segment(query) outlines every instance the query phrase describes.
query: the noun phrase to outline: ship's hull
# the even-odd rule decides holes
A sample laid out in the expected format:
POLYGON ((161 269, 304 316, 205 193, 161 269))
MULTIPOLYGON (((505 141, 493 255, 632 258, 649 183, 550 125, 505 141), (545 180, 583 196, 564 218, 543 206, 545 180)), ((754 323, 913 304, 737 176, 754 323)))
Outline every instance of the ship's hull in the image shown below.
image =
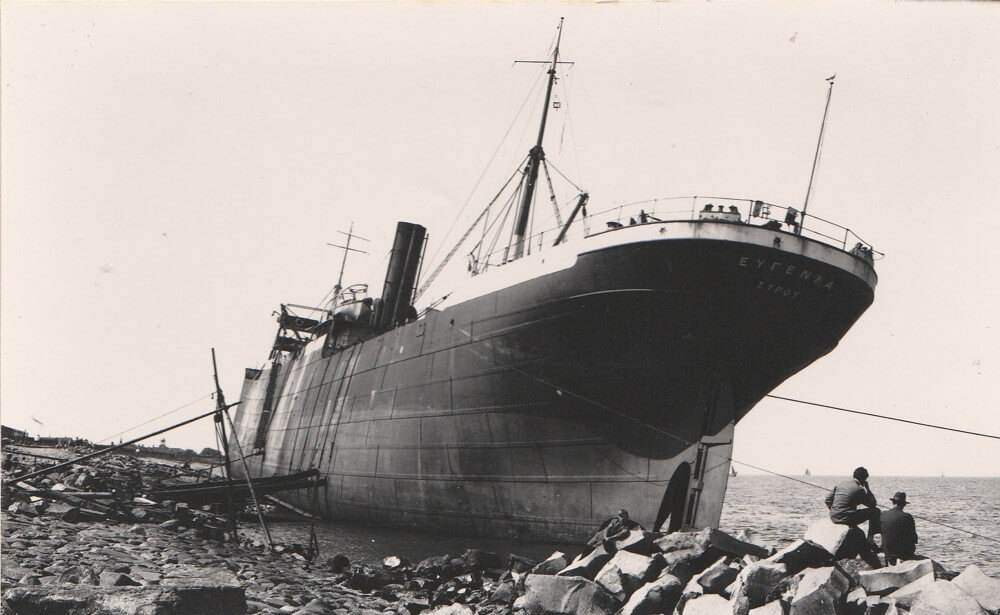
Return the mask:
POLYGON ((622 507, 647 528, 717 526, 728 477, 734 424, 776 385, 831 350, 873 300, 874 275, 868 264, 843 252, 795 236, 742 225, 686 223, 637 230, 627 242, 605 241, 559 265, 536 263, 540 274, 491 289, 487 281, 447 308, 326 357, 318 340, 279 368, 271 366, 246 380, 236 423, 241 446, 262 445, 262 453, 248 459, 252 474, 267 476, 317 467, 326 478, 325 487, 286 495, 293 504, 324 516, 471 534, 579 541, 622 507))

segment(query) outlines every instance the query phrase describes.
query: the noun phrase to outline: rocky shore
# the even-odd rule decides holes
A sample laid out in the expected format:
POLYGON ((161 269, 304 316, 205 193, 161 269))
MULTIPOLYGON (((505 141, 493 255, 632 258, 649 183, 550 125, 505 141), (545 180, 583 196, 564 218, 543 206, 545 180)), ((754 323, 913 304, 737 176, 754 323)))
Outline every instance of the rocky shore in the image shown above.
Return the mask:
POLYGON ((778 551, 746 530, 734 536, 717 530, 663 534, 636 530, 594 548, 581 546, 580 554, 555 553, 543 562, 471 549, 459 555, 441 555, 413 563, 391 555, 378 564, 353 563, 340 555, 310 562, 298 549, 233 542, 220 527, 221 520, 203 511, 152 503, 100 517, 61 501, 5 490, 0 571, 4 613, 26 614, 170 615, 259 613, 340 614, 590 614, 863 615, 1000 615, 1000 582, 972 566, 960 572, 947 570, 928 558, 874 570, 857 558, 857 531, 818 520, 803 537, 778 551))

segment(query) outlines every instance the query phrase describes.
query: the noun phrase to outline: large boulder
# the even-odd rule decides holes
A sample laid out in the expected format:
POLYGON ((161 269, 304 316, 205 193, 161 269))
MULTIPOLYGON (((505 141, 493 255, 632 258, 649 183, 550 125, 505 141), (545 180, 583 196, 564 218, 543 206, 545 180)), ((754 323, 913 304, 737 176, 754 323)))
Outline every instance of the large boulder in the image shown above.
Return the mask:
POLYGON ((910 615, 986 615, 986 612, 973 597, 966 593, 951 582, 942 580, 938 580, 919 594, 911 605, 910 615))
POLYGON ((867 606, 866 615, 901 615, 901 611, 894 599, 888 597, 874 596, 867 596, 867 606))
POLYGON ((832 557, 830 553, 823 547, 809 540, 801 539, 794 542, 767 558, 768 561, 785 564, 791 575, 807 568, 820 567, 828 564, 832 557))
POLYGON ((835 524, 827 518, 823 518, 812 523, 808 528, 804 536, 805 540, 813 543, 823 548, 832 556, 836 556, 843 545, 848 536, 851 526, 835 524))
POLYGON ((933 574, 927 574, 887 595, 887 597, 895 601, 896 604, 903 608, 907 609, 911 608, 913 602, 921 592, 931 586, 935 582, 935 578, 933 574))
POLYGON ((734 612, 732 603, 721 596, 712 594, 706 594, 685 602, 683 615, 732 615, 734 612))
POLYGON ((664 535, 654 532, 650 532, 638 529, 634 529, 624 536, 614 541, 614 549, 620 551, 627 551, 644 555, 650 555, 659 552, 656 541, 664 535))
POLYGON ((849 588, 850 582, 847 576, 834 567, 821 568, 808 570, 800 581, 794 598, 791 603, 790 615, 838 615, 838 605, 849 588))
POLYGON ((779 581, 768 593, 764 598, 764 602, 768 603, 778 599, 785 604, 790 604, 795 597, 798 591, 799 584, 806 572, 800 572, 787 576, 779 581))
POLYGON ((557 573, 558 576, 576 576, 583 577, 590 580, 594 579, 596 575, 613 556, 603 545, 600 545, 589 552, 582 554, 573 560, 568 566, 557 573))
POLYGON ((23 501, 16 501, 6 509, 12 513, 30 516, 38 515, 34 506, 27 502, 23 501))
POLYGON ((706 529, 698 532, 677 532, 663 536, 655 541, 657 548, 664 556, 666 568, 682 565, 693 573, 700 572, 717 559, 722 554, 711 547, 711 529, 706 529))
POLYGON ((729 564, 729 557, 722 557, 698 576, 697 582, 703 589, 703 593, 723 595, 728 598, 729 597, 726 593, 727 588, 735 581, 739 572, 738 568, 729 564))
POLYGON ((754 544, 767 550, 772 554, 775 550, 762 536, 759 531, 745 528, 738 531, 734 534, 734 537, 741 541, 754 544))
POLYGON ((874 570, 871 566, 862 560, 858 559, 841 559, 834 564, 851 579, 852 586, 856 586, 861 585, 861 580, 860 573, 866 571, 874 570))
POLYGON ((51 585, 29 587, 15 587, 4 593, 4 600, 14 613, 63 614, 90 613, 104 615, 240 615, 246 612, 247 604, 242 587, 237 591, 226 588, 196 587, 152 587, 148 588, 51 585))
POLYGON ((769 556, 771 552, 769 549, 753 543, 740 540, 724 532, 717 529, 710 529, 708 537, 710 546, 718 551, 731 556, 738 557, 750 556, 756 558, 765 558, 769 556))
POLYGON ((750 610, 749 615, 786 615, 786 610, 781 601, 775 600, 764 605, 750 610))
POLYGON ((664 535, 655 541, 657 548, 663 553, 668 553, 679 551, 698 550, 703 552, 709 547, 709 529, 705 529, 697 532, 676 532, 664 535))
MULTIPOLYGON (((514 554, 509 554, 506 564, 506 569, 512 572, 516 572, 520 573, 527 572, 536 566, 538 562, 535 560, 514 554)), ((565 559, 563 564, 559 569, 566 566, 565 559)))
POLYGON ((620 615, 651 615, 659 613, 672 613, 679 600, 685 583, 671 574, 665 574, 635 590, 620 612, 620 615))
POLYGON ((108 570, 105 570, 99 574, 99 585, 104 587, 127 586, 139 586, 140 584, 125 574, 108 570))
POLYGON ((530 571, 534 574, 554 575, 568 566, 568 560, 564 553, 556 551, 546 559, 534 566, 530 571))
POLYGON ((1000 615, 1000 580, 994 579, 986 575, 976 565, 970 565, 960 574, 951 581, 954 585, 974 598, 982 608, 992 615, 1000 615))
POLYGON ((511 605, 517 599, 519 595, 514 583, 510 582, 501 582, 496 588, 489 597, 488 602, 511 605))
POLYGON ((81 519, 81 508, 62 502, 51 502, 44 511, 44 516, 57 517, 67 522, 74 523, 81 519))
POLYGON ((398 570, 409 565, 409 562, 404 558, 394 555, 383 558, 382 565, 384 569, 392 571, 398 570))
POLYGON ((451 562, 452 558, 448 553, 443 555, 433 556, 426 558, 417 564, 414 571, 417 575, 424 576, 452 576, 450 573, 454 572, 454 568, 451 562))
POLYGON ((929 574, 934 575, 933 561, 925 559, 904 561, 892 566, 874 570, 860 572, 860 583, 865 589, 868 594, 887 595, 920 578, 929 574))
POLYGON ((677 532, 666 535, 656 540, 656 545, 660 551, 666 554, 677 552, 692 552, 704 554, 710 560, 706 565, 721 555, 727 555, 738 557, 749 555, 756 557, 766 557, 771 553, 768 549, 762 546, 740 540, 718 529, 707 528, 698 532, 677 532))
POLYGON ((689 601, 701 596, 704 594, 704 589, 698 582, 701 575, 699 574, 690 578, 683 588, 676 609, 679 612, 683 612, 684 605, 689 601))
MULTIPOLYGON (((439 605, 429 610, 422 611, 424 615, 475 615, 475 612, 468 606, 464 604, 439 605)), ((301 613, 303 611, 296 611, 297 613, 301 613)))
POLYGON ((467 549, 461 557, 469 568, 474 571, 482 571, 488 569, 500 569, 504 567, 504 560, 497 554, 492 552, 475 549, 467 549))
POLYGON ((621 602, 596 583, 581 577, 528 574, 525 580, 525 594, 518 604, 530 615, 609 615, 616 612, 621 606, 621 602))
POLYGON ((625 601, 630 594, 658 574, 662 564, 651 557, 619 550, 596 575, 594 580, 621 601, 625 601))
POLYGON ((764 605, 770 592, 788 575, 786 565, 764 561, 758 561, 750 564, 739 573, 731 594, 733 602, 733 614, 738 615, 747 615, 751 609, 764 605))
POLYGON ((844 615, 864 615, 868 612, 867 601, 867 595, 862 587, 856 586, 847 593, 844 599, 843 611, 844 615))

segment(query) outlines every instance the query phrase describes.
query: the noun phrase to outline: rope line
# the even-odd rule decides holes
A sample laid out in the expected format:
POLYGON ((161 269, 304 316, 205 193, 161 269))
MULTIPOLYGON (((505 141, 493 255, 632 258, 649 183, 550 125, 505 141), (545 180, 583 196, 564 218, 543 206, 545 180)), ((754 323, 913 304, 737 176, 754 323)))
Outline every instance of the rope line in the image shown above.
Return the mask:
MULTIPOLYGON (((540 378, 502 361, 493 356, 486 357, 475 349, 475 343, 471 344, 476 353, 490 361, 519 373, 535 381, 563 392, 584 402, 619 416, 639 425, 693 447, 697 444, 652 424, 557 385, 540 378)), ((991 438, 1000 439, 998 436, 963 430, 859 411, 823 404, 774 395, 766 395, 772 398, 858 414, 951 431, 991 438)), ((707 449, 705 454, 733 463, 817 489, 829 491, 827 487, 820 485, 736 459, 707 449)), ((914 517, 926 522, 1000 544, 1000 539, 989 536, 914 514, 914 517)), ((304 368, 319 359, 318 357, 298 369, 304 368)), ((315 387, 320 385, 308 386, 309 390, 315 387)), ((282 393, 281 398, 287 396, 282 393)), ((470 333, 465 334, 471 338, 470 333)))
POLYGON ((1000 436, 927 423, 872 413, 813 402, 769 394, 766 397, 834 410, 855 414, 911 424, 926 427, 1000 440, 1000 436))
MULTIPOLYGON (((693 446, 697 444, 649 423, 579 394, 556 385, 526 372, 512 365, 507 364, 493 356, 493 361, 542 384, 556 389, 592 405, 632 421, 635 423, 686 444, 693 446)), ((711 449, 706 449, 706 456, 713 456, 733 462, 773 475, 826 491, 830 490, 825 487, 752 464, 736 460, 732 457, 713 452, 711 449)), ((973 531, 964 529, 921 516, 913 515, 914 517, 930 523, 958 531, 1000 544, 1000 539, 983 535, 973 531)))
POLYGON ((148 424, 154 421, 174 413, 211 397, 215 393, 212 391, 199 398, 186 403, 183 405, 167 412, 112 435, 96 441, 97 444, 107 440, 111 440, 115 437, 122 435, 137 428, 148 424))

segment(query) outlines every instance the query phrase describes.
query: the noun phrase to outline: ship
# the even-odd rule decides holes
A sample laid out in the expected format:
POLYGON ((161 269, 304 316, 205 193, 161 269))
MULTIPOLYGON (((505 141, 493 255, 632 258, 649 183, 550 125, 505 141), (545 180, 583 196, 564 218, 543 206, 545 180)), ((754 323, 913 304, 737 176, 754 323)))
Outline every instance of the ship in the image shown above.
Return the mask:
MULTIPOLYGON (((268 359, 261 367, 247 368, 229 442, 246 463, 233 463, 233 474, 266 477, 316 470, 319 486, 283 495, 292 505, 324 518, 416 528, 429 532, 556 541, 584 540, 621 508, 646 528, 665 532, 718 526, 728 481, 735 425, 773 388, 831 351, 874 300, 876 251, 851 230, 794 208, 752 198, 690 198, 644 202, 588 213, 589 194, 582 191, 564 206, 569 215, 543 232, 531 227, 533 198, 547 163, 542 142, 559 60, 562 23, 547 64, 548 81, 537 140, 514 177, 518 186, 503 217, 511 223, 508 242, 479 244, 469 255, 469 276, 454 291, 418 309, 418 300, 444 264, 421 281, 427 229, 415 223, 399 222, 380 296, 363 284, 342 286, 343 264, 331 304, 321 307, 281 304, 277 333, 268 359)), ((461 241, 500 219, 500 207, 482 213, 461 241)), ((345 261, 354 235, 348 231, 345 261)))

